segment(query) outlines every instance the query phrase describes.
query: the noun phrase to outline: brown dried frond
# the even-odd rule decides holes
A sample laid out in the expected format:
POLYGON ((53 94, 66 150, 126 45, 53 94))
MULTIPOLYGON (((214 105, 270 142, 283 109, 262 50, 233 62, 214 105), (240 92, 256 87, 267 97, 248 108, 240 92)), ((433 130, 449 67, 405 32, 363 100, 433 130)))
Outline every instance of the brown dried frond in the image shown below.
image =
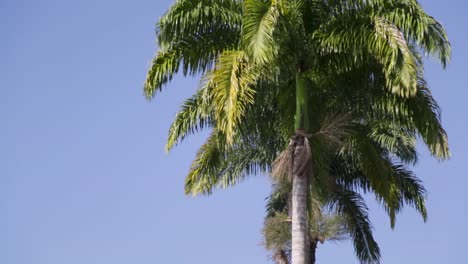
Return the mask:
POLYGON ((289 178, 288 172, 290 167, 291 160, 291 156, 289 148, 281 152, 281 153, 275 160, 272 165, 272 170, 271 174, 272 178, 276 181, 289 178))
POLYGON ((351 119, 351 113, 346 113, 342 114, 331 115, 325 118, 319 131, 313 134, 312 136, 323 136, 332 142, 336 144, 341 144, 343 138, 347 136, 349 132, 347 128, 349 126, 351 119))
POLYGON ((275 263, 276 264, 289 264, 289 262, 285 251, 281 249, 277 250, 276 250, 273 257, 272 258, 275 263))
POLYGON ((275 160, 272 165, 272 178, 276 180, 285 179, 285 178, 290 179, 292 174, 299 175, 309 175, 310 173, 312 154, 308 137, 309 135, 305 134, 300 131, 296 131, 296 133, 291 139, 287 149, 282 152, 275 160), (295 171, 289 171, 293 169, 293 166, 295 171))

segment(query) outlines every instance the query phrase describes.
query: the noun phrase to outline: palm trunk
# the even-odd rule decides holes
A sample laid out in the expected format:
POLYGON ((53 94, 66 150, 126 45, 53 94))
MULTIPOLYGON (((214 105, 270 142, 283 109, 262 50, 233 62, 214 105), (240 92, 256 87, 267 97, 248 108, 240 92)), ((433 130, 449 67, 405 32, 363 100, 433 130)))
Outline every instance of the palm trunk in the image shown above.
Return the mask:
POLYGON ((308 108, 306 92, 306 80, 300 72, 296 76, 296 110, 295 125, 296 133, 291 140, 292 170, 290 173, 292 173, 292 256, 291 260, 292 264, 310 264, 310 243, 308 221, 307 200, 308 177, 310 158, 310 151, 305 133, 309 127, 309 123, 308 108))
MULTIPOLYGON (((307 208, 307 179, 306 175, 299 175, 294 173, 293 177, 292 196, 292 264, 305 264, 309 263, 308 258, 308 247, 307 243, 309 240, 307 235, 308 233, 307 208)), ((294 164, 294 172, 301 164, 294 164)), ((300 148, 304 146, 296 146, 296 151, 300 148)))

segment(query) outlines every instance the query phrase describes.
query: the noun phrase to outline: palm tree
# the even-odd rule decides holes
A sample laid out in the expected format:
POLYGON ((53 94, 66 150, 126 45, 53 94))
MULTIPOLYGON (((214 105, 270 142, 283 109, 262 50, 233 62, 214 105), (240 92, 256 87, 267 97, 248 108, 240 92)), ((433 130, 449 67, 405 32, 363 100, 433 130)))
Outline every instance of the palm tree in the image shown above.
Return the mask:
MULTIPOLYGON (((381 91, 377 89, 373 96, 381 101, 376 100, 374 105, 355 99, 353 104, 349 105, 346 87, 340 87, 344 93, 332 92, 318 92, 316 97, 324 99, 314 103, 314 115, 321 123, 320 127, 312 130, 311 142, 316 146, 313 155, 314 177, 310 177, 314 192, 320 192, 323 200, 329 200, 330 206, 335 206, 341 213, 350 215, 349 220, 357 256, 364 262, 376 261, 379 257, 379 249, 373 237, 364 202, 358 191, 373 192, 389 214, 394 225, 395 215, 405 203, 414 206, 426 218, 426 211, 424 206, 425 192, 419 181, 399 163, 393 160, 400 160, 406 163, 416 162, 415 135, 399 122, 396 117, 404 119, 405 115, 400 113, 418 113, 418 116, 431 116, 436 119, 426 119, 434 128, 439 126, 436 112, 437 108, 429 93, 419 93, 416 97, 403 100, 400 105, 394 106, 400 111, 389 111, 380 107, 393 101, 395 97, 386 98, 380 95, 381 91), (353 107, 358 107, 353 111, 356 118, 347 117, 327 118, 324 114, 349 111, 353 107)), ((287 142, 287 133, 280 134, 274 128, 288 127, 273 118, 280 115, 287 105, 266 105, 270 101, 265 94, 259 94, 255 101, 262 107, 250 109, 243 127, 233 146, 227 148, 222 139, 213 133, 204 146, 200 149, 187 178, 186 190, 190 193, 200 192, 209 193, 215 187, 223 187, 234 184, 245 176, 251 174, 270 171, 270 165, 287 142), (260 116, 272 122, 257 122, 256 116, 260 116)), ((172 128, 185 123, 177 118, 172 128)), ((200 100, 189 99, 187 106, 200 100)), ((177 117, 184 116, 187 110, 182 110, 177 117)), ((443 131, 437 130, 441 137, 444 137, 443 131)), ((420 91, 428 91, 422 85, 420 91)), ((374 88, 362 86, 366 89, 374 90, 374 88)))
MULTIPOLYGON (((233 0, 178 0, 159 21, 157 35, 160 48, 148 73, 145 89, 147 97, 151 98, 182 68, 184 75, 203 75, 200 89, 184 105, 171 127, 167 147, 171 148, 189 134, 205 127, 212 127, 212 133, 197 155, 186 181, 186 193, 210 193, 215 186, 226 187, 239 181, 246 175, 270 170, 270 164, 290 140, 288 151, 292 183, 292 263, 307 263, 308 231, 307 189, 311 187, 322 189, 320 182, 339 182, 343 184, 328 192, 330 197, 336 196, 338 210, 345 211, 363 202, 355 188, 374 192, 389 214, 393 226, 396 214, 405 202, 411 204, 421 211, 424 207, 418 193, 407 193, 394 186, 415 184, 409 180, 403 183, 394 175, 409 173, 401 164, 392 162, 394 158, 403 164, 413 163, 417 160, 413 138, 420 136, 434 156, 443 159, 449 156, 446 135, 440 124, 438 109, 422 77, 421 51, 436 56, 444 66, 449 60, 450 48, 444 29, 436 20, 425 13, 417 1, 377 0, 372 1, 256 0, 237 1, 233 0), (318 132, 328 113, 351 113, 351 136, 346 141, 345 147, 328 149, 325 141, 308 137, 318 132), (329 174, 340 167, 347 173, 329 174)), ((378 260, 378 255, 369 255, 369 262, 378 260)), ((356 227, 366 221, 357 218, 356 227)))

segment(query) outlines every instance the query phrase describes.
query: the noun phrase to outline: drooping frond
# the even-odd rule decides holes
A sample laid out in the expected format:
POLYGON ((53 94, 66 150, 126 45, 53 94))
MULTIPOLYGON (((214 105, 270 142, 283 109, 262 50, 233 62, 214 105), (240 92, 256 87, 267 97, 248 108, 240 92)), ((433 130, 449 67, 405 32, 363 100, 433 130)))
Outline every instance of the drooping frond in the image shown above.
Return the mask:
MULTIPOLYGON (((396 192, 399 197, 401 207, 403 207, 403 203, 407 204, 414 207, 421 215, 424 221, 427 221, 427 210, 425 206, 425 202, 427 194, 425 189, 421 181, 410 171, 403 166, 398 164, 392 164, 393 173, 392 177, 396 184, 397 188, 396 192)), ((395 224, 393 221, 393 226, 395 224)))
POLYGON ((242 40, 246 50, 253 59, 253 62, 255 62, 263 64, 274 60, 277 52, 277 40, 274 39, 274 34, 279 22, 280 12, 278 5, 278 0, 259 1, 257 0, 246 0, 244 3, 244 12, 242 30, 242 40))
POLYGON ((422 216, 425 221, 427 214, 425 204, 426 194, 424 188, 419 180, 401 164, 393 162, 389 157, 387 152, 370 139, 362 136, 355 136, 352 143, 343 149, 337 161, 333 166, 335 175, 339 175, 337 182, 345 187, 356 191, 361 190, 374 193, 377 200, 381 202, 388 214, 390 219, 391 227, 395 227, 396 215, 403 207, 406 204, 413 206, 422 216))
POLYGON ((319 130, 312 135, 314 137, 321 136, 325 138, 330 144, 340 144, 343 138, 347 136, 349 132, 347 127, 350 125, 351 115, 350 113, 345 113, 343 114, 331 114, 324 119, 319 130))
POLYGON ((372 234, 372 226, 368 217, 367 208, 362 197, 357 193, 344 189, 337 190, 330 203, 337 209, 337 211, 347 216, 347 224, 352 236, 356 255, 362 263, 367 263, 371 264, 380 262, 380 250, 372 234))
POLYGON ((197 91, 197 93, 185 101, 181 110, 177 114, 173 122, 170 127, 168 139, 166 145, 166 150, 168 151, 179 142, 183 140, 187 135, 198 131, 206 126, 212 126, 212 107, 211 102, 212 98, 206 85, 197 91))
POLYGON ((171 50, 164 52, 158 52, 152 63, 152 65, 149 70, 147 74, 146 81, 144 87, 144 91, 147 98, 148 99, 152 98, 157 90, 159 90, 168 82, 172 80, 174 74, 178 71, 181 61, 180 50, 171 50))
POLYGON ((431 16, 427 15, 417 0, 400 0, 386 1, 380 0, 375 2, 372 7, 372 11, 375 16, 380 16, 386 19, 399 28, 404 34, 406 39, 413 41, 426 52, 433 56, 437 56, 444 68, 450 60, 451 52, 450 44, 445 30, 441 24, 431 16))
POLYGON ((365 177, 363 186, 365 191, 372 191, 375 195, 377 200, 381 202, 389 215, 393 227, 395 220, 396 212, 400 210, 396 183, 392 179, 392 169, 387 159, 382 155, 385 155, 379 147, 378 145, 363 136, 356 136, 353 143, 349 146, 348 153, 351 152, 353 157, 355 157, 353 161, 365 177))
POLYGON ((246 145, 233 147, 227 151, 224 157, 225 165, 219 175, 218 186, 216 187, 225 188, 234 185, 250 175, 256 175, 260 173, 265 173, 271 168, 268 162, 272 161, 267 149, 257 148, 257 151, 253 151, 255 147, 246 143, 246 145))
POLYGON ((437 103, 432 96, 430 91, 424 79, 420 78, 419 81, 418 91, 415 97, 408 99, 408 107, 414 117, 414 125, 419 133, 424 142, 428 147, 432 155, 441 160, 450 158, 450 154, 447 135, 441 124, 440 109, 437 103))
POLYGON ((240 182, 248 176, 260 173, 265 173, 270 170, 270 165, 273 160, 273 154, 267 145, 257 145, 256 142, 248 140, 236 141, 235 145, 227 145, 223 134, 218 131, 214 130, 210 137, 198 152, 194 161, 186 178, 185 187, 186 193, 195 195, 200 194, 209 194, 216 188, 226 188, 240 182))
POLYGON ((182 67, 184 75, 190 74, 193 75, 204 72, 211 69, 214 61, 218 54, 225 50, 237 48, 239 43, 242 11, 240 3, 234 0, 222 1, 218 1, 206 0, 202 1, 186 0, 181 0, 176 2, 164 16, 160 18, 157 27, 157 35, 159 47, 160 48, 152 62, 144 86, 144 91, 147 98, 151 99, 159 89, 160 90, 182 67))
POLYGON ((370 130, 369 137, 382 147, 397 157, 403 162, 415 165, 418 159, 416 149, 416 138, 413 132, 406 129, 400 125, 400 126, 390 120, 385 120, 378 122, 371 122, 369 125, 370 130))
POLYGON ((185 193, 195 195, 200 193, 205 194, 211 193, 213 186, 215 186, 218 179, 219 168, 223 166, 221 143, 219 138, 219 134, 214 131, 200 148, 195 159, 192 163, 190 170, 185 180, 185 193))
POLYGON ((286 145, 289 134, 281 129, 280 121, 276 118, 279 112, 279 108, 267 97, 271 96, 262 89, 258 89, 258 93, 254 93, 255 99, 255 105, 249 105, 241 120, 242 124, 234 135, 232 144, 225 144, 226 137, 214 125, 213 130, 218 134, 216 140, 209 141, 200 148, 186 181, 186 192, 193 194, 201 193, 208 194, 215 188, 225 188, 243 180, 246 176, 261 173, 269 173, 271 170, 271 165, 276 157, 286 145), (212 158, 215 160, 221 159, 222 162, 211 163, 202 161, 211 159, 210 154, 219 156, 212 158), (200 189, 196 186, 204 186, 200 189), (213 166, 209 167, 210 164, 214 164, 213 166), (209 178, 212 180, 205 180, 209 178))
POLYGON ((242 117, 245 113, 248 106, 254 102, 254 97, 255 91, 252 87, 255 83, 259 73, 252 66, 248 64, 244 51, 224 51, 218 58, 216 62, 216 67, 212 73, 208 76, 212 85, 212 89, 215 120, 217 129, 225 134, 227 143, 232 144, 234 135, 239 122, 242 117))
POLYGON ((343 14, 330 20, 317 31, 313 35, 313 42, 319 45, 323 53, 322 56, 328 56, 332 67, 337 71, 344 72, 376 60, 383 66, 382 70, 385 76, 386 83, 386 87, 393 93, 406 97, 413 96, 416 92, 416 86, 417 63, 408 45, 407 41, 397 27, 381 17, 369 17, 352 14, 343 14))
POLYGON ((242 18, 242 5, 241 1, 231 0, 215 1, 217 0, 177 0, 163 16, 158 21, 156 30, 158 42, 162 49, 170 48, 173 44, 174 40, 181 39, 198 35, 203 35, 200 33, 208 33, 212 30, 223 28, 227 31, 232 31, 233 35, 239 36, 242 18))
POLYGON ((358 13, 366 16, 383 18, 397 27, 404 35, 407 40, 414 43, 430 55, 437 56, 439 60, 444 67, 450 61, 451 49, 446 32, 441 23, 436 20, 425 12, 417 0, 374 0, 370 1, 356 0, 344 0, 340 1, 327 1, 328 4, 325 9, 330 15, 321 21, 326 21, 332 17, 340 16, 343 14, 354 14, 358 13))
POLYGON ((378 115, 387 117, 394 120, 400 126, 404 127, 410 134, 412 130, 421 138, 429 149, 432 155, 441 160, 449 158, 450 154, 447 135, 441 124, 440 108, 432 96, 430 90, 422 77, 418 75, 418 88, 416 94, 412 97, 403 99, 396 96, 378 94, 381 92, 374 93, 371 98, 371 103, 370 116, 378 115))
POLYGON ((290 176, 288 173, 291 168, 291 164, 292 160, 291 151, 288 147, 287 149, 280 153, 280 154, 275 160, 272 165, 272 170, 271 175, 273 179, 277 181, 286 180, 292 180, 289 178, 290 176))
MULTIPOLYGON (((407 159, 409 163, 417 161, 411 157, 411 153, 416 154, 412 149, 411 137, 420 137, 429 149, 432 155, 439 159, 446 159, 450 156, 447 135, 442 126, 441 121, 440 109, 432 96, 429 88, 420 71, 417 76, 417 90, 415 95, 409 98, 405 98, 389 93, 384 87, 383 75, 379 73, 379 67, 372 65, 363 68, 359 68, 344 74, 335 74, 327 72, 333 82, 325 78, 319 86, 324 87, 329 87, 321 96, 327 103, 326 107, 334 111, 350 111, 356 116, 362 116, 372 125, 377 137, 383 136, 381 132, 387 131, 384 136, 392 136, 399 145, 398 147, 407 148, 407 159), (385 127, 378 128, 384 124, 385 127), (405 136, 408 140, 403 140, 405 136)), ((395 150, 396 145, 391 149, 395 150)), ((379 141, 383 142, 383 138, 379 141)))

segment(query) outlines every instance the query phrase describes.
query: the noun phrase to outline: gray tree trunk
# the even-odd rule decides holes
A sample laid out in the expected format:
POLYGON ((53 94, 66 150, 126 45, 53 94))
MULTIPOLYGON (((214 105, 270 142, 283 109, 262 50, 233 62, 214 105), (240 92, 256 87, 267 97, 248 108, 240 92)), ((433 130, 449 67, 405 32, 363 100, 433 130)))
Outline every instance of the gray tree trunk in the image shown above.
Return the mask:
POLYGON ((310 151, 307 138, 301 131, 296 131, 296 135, 291 139, 292 169, 292 240, 292 255, 291 260, 292 264, 310 264, 310 243, 308 221, 307 199, 308 177, 310 162, 310 151))

